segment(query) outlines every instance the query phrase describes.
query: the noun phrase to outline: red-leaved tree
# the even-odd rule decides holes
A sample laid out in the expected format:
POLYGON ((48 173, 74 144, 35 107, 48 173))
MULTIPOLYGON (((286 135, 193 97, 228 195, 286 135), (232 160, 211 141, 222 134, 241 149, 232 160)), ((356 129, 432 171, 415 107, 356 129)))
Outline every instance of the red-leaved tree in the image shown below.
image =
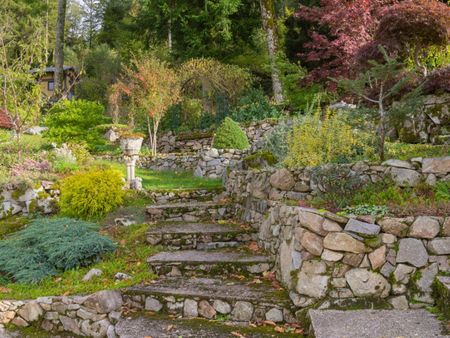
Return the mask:
POLYGON ((303 46, 308 51, 301 55, 311 70, 305 80, 306 84, 317 82, 325 83, 329 89, 335 89, 335 82, 329 80, 330 77, 335 78, 348 77, 355 55, 362 46, 372 40, 380 19, 387 7, 401 0, 321 0, 319 7, 309 7, 301 5, 295 15, 298 19, 313 23, 312 29, 308 32, 312 40, 303 46))
POLYGON ((427 67, 423 60, 427 58, 430 47, 441 48, 447 48, 450 38, 450 7, 436 0, 407 0, 389 7, 384 14, 380 21, 374 37, 374 41, 385 46, 386 49, 392 53, 396 53, 403 59, 411 58, 418 69, 422 70, 424 76, 427 76, 427 67))

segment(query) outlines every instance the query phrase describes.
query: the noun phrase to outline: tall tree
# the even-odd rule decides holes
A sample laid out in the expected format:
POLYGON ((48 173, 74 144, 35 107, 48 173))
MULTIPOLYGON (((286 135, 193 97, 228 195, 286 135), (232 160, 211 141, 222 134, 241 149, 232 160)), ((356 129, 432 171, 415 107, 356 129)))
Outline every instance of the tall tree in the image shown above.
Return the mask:
POLYGON ((56 31, 55 56, 54 54, 55 62, 54 87, 56 95, 61 95, 64 89, 64 45, 65 25, 65 21, 67 4, 67 0, 58 0, 57 20, 56 31))
POLYGON ((278 36, 277 27, 275 7, 274 0, 260 0, 261 13, 263 28, 265 32, 267 43, 270 65, 271 69, 272 87, 274 99, 277 104, 283 103, 284 99, 282 83, 280 77, 280 71, 277 65, 277 57, 279 45, 279 40, 278 36))

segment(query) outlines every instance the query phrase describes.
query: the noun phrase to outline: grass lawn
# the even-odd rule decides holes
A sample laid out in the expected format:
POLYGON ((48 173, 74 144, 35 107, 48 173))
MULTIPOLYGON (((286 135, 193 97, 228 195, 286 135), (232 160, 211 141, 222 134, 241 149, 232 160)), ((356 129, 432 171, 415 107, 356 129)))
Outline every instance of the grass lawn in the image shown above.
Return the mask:
MULTIPOLYGON (((151 191, 166 190, 186 190, 203 189, 212 190, 219 189, 223 186, 221 179, 212 179, 194 176, 192 173, 186 172, 162 171, 151 170, 149 169, 136 168, 136 176, 142 178, 144 189, 151 191)), ((107 162, 103 161, 98 163, 104 163, 112 165, 126 174, 126 165, 115 162, 107 162)))

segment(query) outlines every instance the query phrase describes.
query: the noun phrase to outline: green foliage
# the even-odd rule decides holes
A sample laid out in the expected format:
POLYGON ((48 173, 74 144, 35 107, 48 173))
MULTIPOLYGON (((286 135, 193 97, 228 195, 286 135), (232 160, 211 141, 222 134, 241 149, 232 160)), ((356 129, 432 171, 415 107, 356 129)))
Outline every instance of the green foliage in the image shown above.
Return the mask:
POLYGON ((245 133, 241 128, 238 123, 227 117, 220 126, 217 130, 214 140, 213 147, 220 149, 238 149, 243 150, 249 148, 250 145, 247 137, 245 133))
POLYGON ((40 219, 33 221, 24 229, 14 234, 7 239, 0 242, 0 256, 9 258, 0 261, 0 270, 16 281, 24 283, 36 283, 48 276, 54 275, 59 272, 79 267, 86 266, 99 261, 102 255, 115 249, 114 243, 109 239, 96 233, 97 225, 67 218, 54 218, 52 219, 40 219))
POLYGON ((90 219, 99 217, 109 212, 120 205, 123 201, 124 195, 122 176, 120 172, 114 169, 95 169, 79 172, 62 180, 60 184, 61 195, 60 202, 61 213, 64 215, 86 219, 90 219))
POLYGON ((312 179, 314 183, 321 187, 322 193, 320 198, 325 200, 332 208, 342 208, 350 205, 356 191, 362 188, 366 183, 357 173, 353 172, 349 166, 333 164, 329 164, 314 168, 312 175, 312 179))
POLYGON ((67 146, 75 157, 78 165, 85 165, 90 161, 92 160, 92 157, 88 150, 87 144, 83 142, 77 143, 70 142, 67 146))
POLYGON ((271 153, 276 157, 278 162, 283 162, 287 156, 288 150, 288 137, 292 131, 294 121, 285 120, 281 120, 271 131, 264 136, 262 148, 267 151, 271 153))
POLYGON ((271 153, 267 151, 260 151, 248 156, 243 159, 244 165, 247 169, 248 168, 258 169, 262 167, 272 166, 276 164, 278 162, 276 157, 271 153))
POLYGON ((382 206, 366 204, 363 204, 352 207, 346 207, 342 210, 344 214, 353 215, 370 215, 378 217, 382 217, 387 215, 389 212, 389 208, 386 206, 382 206))
POLYGON ((241 97, 238 101, 236 108, 234 108, 230 115, 233 120, 239 122, 257 121, 271 118, 279 118, 281 114, 280 110, 276 107, 270 104, 269 100, 261 89, 251 88, 246 94, 241 97))
POLYGON ((450 181, 439 181, 441 182, 437 182, 434 188, 435 193, 436 195, 436 199, 439 201, 450 201, 450 181))
POLYGON ((78 98, 86 100, 99 102, 106 106, 107 102, 107 93, 108 87, 114 83, 117 79, 120 71, 120 59, 116 51, 112 50, 106 44, 102 44, 88 51, 84 61, 84 65, 86 74, 82 76, 81 80, 76 87, 76 94, 78 98))
POLYGON ((391 158, 404 160, 408 160, 415 157, 431 158, 436 157, 441 157, 448 156, 450 149, 448 145, 438 146, 440 145, 422 144, 413 144, 401 143, 397 142, 393 143, 387 142, 386 145, 386 157, 391 158))
POLYGON ((45 119, 45 125, 49 128, 44 136, 52 141, 60 143, 69 142, 78 142, 82 141, 86 143, 91 150, 97 145, 106 143, 101 134, 95 127, 109 122, 109 118, 104 115, 104 107, 98 103, 81 100, 65 100, 52 107, 45 119))
POLYGON ((292 168, 306 166, 315 166, 326 163, 344 163, 353 160, 368 150, 365 146, 357 132, 351 128, 342 114, 334 114, 327 112, 323 119, 319 110, 315 114, 307 116, 298 124, 294 125, 293 130, 288 138, 288 153, 285 162, 287 166, 292 168))

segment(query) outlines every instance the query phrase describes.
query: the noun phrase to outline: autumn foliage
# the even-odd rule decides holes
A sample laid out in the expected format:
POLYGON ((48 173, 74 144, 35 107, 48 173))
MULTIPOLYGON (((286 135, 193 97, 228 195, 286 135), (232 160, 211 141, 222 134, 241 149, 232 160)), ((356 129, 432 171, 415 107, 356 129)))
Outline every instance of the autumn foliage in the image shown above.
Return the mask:
POLYGON ((327 78, 348 77, 354 57, 360 48, 371 41, 383 12, 389 6, 399 1, 395 0, 355 0, 351 1, 335 0, 320 0, 320 7, 309 7, 301 5, 296 13, 297 18, 314 24, 309 33, 311 41, 303 45, 308 51, 302 55, 306 63, 312 68, 304 82, 308 84, 316 82, 325 82, 329 88, 335 89, 335 83, 327 78))

